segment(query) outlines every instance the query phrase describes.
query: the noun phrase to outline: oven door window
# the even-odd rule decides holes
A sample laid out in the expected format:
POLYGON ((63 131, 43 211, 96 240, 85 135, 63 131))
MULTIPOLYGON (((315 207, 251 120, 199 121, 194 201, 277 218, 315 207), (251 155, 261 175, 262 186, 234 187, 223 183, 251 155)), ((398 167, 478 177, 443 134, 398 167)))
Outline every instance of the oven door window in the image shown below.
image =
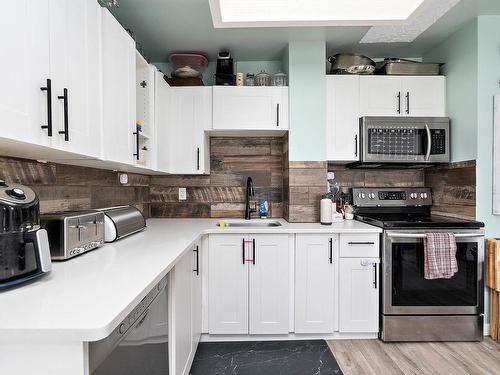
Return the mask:
POLYGON ((423 242, 392 242, 392 306, 476 306, 478 302, 477 294, 478 286, 477 270, 478 264, 477 242, 457 242, 457 254, 458 272, 450 279, 442 279, 428 280, 424 278, 424 256, 423 242))

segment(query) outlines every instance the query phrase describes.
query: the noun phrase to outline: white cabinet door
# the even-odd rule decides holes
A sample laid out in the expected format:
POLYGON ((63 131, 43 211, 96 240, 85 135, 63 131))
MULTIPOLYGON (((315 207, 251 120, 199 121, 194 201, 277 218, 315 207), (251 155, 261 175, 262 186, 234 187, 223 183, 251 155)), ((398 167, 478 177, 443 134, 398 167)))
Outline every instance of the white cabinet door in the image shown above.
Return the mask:
POLYGON ((136 147, 136 138, 133 134, 136 130, 136 115, 135 111, 136 101, 136 96, 135 84, 136 80, 135 59, 135 42, 106 8, 102 8, 102 49, 103 71, 103 122, 102 127, 103 133, 102 142, 104 159, 133 165, 133 159, 136 147))
POLYGON ((379 306, 379 301, 378 258, 371 259, 359 258, 341 258, 339 270, 339 332, 354 332, 373 333, 378 332, 379 306))
POLYGON ((248 267, 245 261, 250 255, 251 247, 244 244, 244 236, 236 234, 209 235, 209 247, 208 286, 209 334, 248 334, 248 267))
POLYGON ((136 157, 136 164, 143 165, 151 169, 157 170, 157 153, 155 131, 155 78, 156 68, 152 65, 148 64, 140 54, 136 51, 136 112, 137 122, 141 124, 142 130, 139 134, 139 144, 141 152, 139 154, 139 161, 136 157))
MULTIPOLYGON (((210 128, 212 116, 211 115, 212 92, 210 87, 176 87, 170 89, 168 109, 169 109, 167 124, 168 128, 167 136, 168 152, 167 156, 168 172, 178 174, 200 174, 209 173, 209 145, 208 138, 205 134, 205 130, 210 128)), ((161 161, 162 165, 166 161, 161 161)), ((164 138, 161 142, 165 142, 164 138)))
POLYGON ((170 109, 169 106, 171 91, 170 87, 163 78, 163 73, 157 71, 155 74, 155 93, 154 97, 155 117, 155 133, 157 154, 156 159, 157 170, 163 172, 169 172, 170 164, 169 165, 170 152, 171 152, 169 144, 169 130, 168 125, 170 109))
POLYGON ((17 0, 15 1, 3 1, 0 13, 0 36, 2 43, 2 57, 0 61, 0 69, 2 73, 2 90, 0 90, 0 115, 1 119, 0 132, 0 137, 22 141, 40 145, 50 145, 50 138, 48 134, 48 129, 41 128, 48 125, 48 101, 47 90, 43 91, 39 88, 47 87, 47 79, 50 79, 49 54, 49 11, 48 0, 17 0))
POLYGON ((235 87, 213 86, 213 129, 226 130, 288 130, 288 87, 235 87))
POLYGON ((358 153, 358 143, 359 121, 360 114, 359 107, 359 76, 355 75, 328 75, 326 83, 326 132, 327 160, 332 161, 354 161, 359 160, 358 153))
POLYGON ((50 50, 52 85, 55 100, 53 106, 54 130, 55 130, 53 147, 85 156, 97 158, 101 156, 100 134, 101 130, 102 99, 101 90, 101 8, 95 0, 50 0, 50 50))
POLYGON ((338 241, 336 235, 320 234, 297 234, 295 252, 295 333, 333 333, 335 329, 336 311, 335 301, 336 283, 337 277, 335 264, 338 258, 338 241))
POLYGON ((404 96, 401 85, 401 78, 398 76, 360 76, 360 116, 400 116, 403 112, 403 104, 404 96))
POLYGON ((289 236, 285 234, 270 235, 263 234, 261 235, 252 235, 252 250, 249 278, 249 334, 288 334, 289 328, 289 236))
POLYGON ((192 353, 192 340, 193 336, 192 331, 192 283, 193 279, 192 272, 193 257, 191 253, 188 253, 175 265, 173 273, 172 288, 172 326, 173 337, 171 339, 174 361, 175 375, 185 375, 189 374, 190 366, 194 353, 192 353))
POLYGON ((427 77, 401 77, 402 84, 403 106, 402 115, 407 116, 442 117, 447 115, 446 106, 446 78, 443 76, 427 77))
POLYGON ((192 321, 192 326, 191 330, 192 334, 192 352, 194 357, 201 337, 202 329, 202 283, 201 250, 201 244, 197 243, 193 248, 192 257, 193 261, 192 270, 192 315, 191 313, 192 321))

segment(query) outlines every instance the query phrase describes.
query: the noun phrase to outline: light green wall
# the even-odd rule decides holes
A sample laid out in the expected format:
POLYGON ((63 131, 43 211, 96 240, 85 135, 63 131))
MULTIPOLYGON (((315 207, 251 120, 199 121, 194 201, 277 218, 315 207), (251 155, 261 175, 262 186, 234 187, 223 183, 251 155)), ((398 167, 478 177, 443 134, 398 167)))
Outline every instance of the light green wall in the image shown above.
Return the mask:
POLYGON ((492 193, 493 135, 493 96, 500 93, 500 16, 479 16, 478 21, 478 94, 477 98, 478 104, 478 125, 477 129, 478 147, 478 152, 476 172, 477 185, 476 198, 477 205, 476 212, 478 218, 485 222, 487 236, 500 237, 500 216, 492 215, 492 193))
POLYGON ((451 156, 453 161, 463 161, 476 159, 477 153, 477 100, 477 74, 478 66, 477 49, 478 45, 477 30, 477 20, 474 19, 457 32, 423 56, 424 62, 440 62, 445 63, 443 69, 447 79, 447 106, 452 128, 451 156))
MULTIPOLYGON (((280 70, 284 70, 283 63, 282 61, 236 61, 235 68, 235 73, 239 72, 243 72, 245 74, 251 72, 256 74, 263 70, 272 75, 276 73, 280 70)), ((215 84, 214 76, 216 71, 216 62, 209 62, 207 69, 203 74, 203 81, 205 85, 210 86, 215 84)), ((170 63, 166 62, 155 62, 154 65, 165 74, 170 75, 172 70, 170 63)))
POLYGON ((325 66, 326 46, 325 41, 303 42, 289 42, 288 59, 289 89, 289 102, 290 106, 289 113, 289 161, 325 161, 326 155, 325 128, 326 124, 325 115, 326 110, 325 101, 325 66))

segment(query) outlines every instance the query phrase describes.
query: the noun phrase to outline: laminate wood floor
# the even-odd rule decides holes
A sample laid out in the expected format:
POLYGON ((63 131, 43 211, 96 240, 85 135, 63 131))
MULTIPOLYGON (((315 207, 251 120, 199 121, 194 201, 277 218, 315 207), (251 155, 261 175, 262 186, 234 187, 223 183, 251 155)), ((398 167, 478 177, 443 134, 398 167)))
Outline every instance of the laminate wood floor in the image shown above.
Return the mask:
POLYGON ((385 343, 379 340, 341 340, 329 341, 328 344, 342 370, 345 375, 374 374, 378 375, 401 374, 450 374, 454 375, 491 374, 500 374, 500 344, 486 337, 483 342, 471 343, 385 343))

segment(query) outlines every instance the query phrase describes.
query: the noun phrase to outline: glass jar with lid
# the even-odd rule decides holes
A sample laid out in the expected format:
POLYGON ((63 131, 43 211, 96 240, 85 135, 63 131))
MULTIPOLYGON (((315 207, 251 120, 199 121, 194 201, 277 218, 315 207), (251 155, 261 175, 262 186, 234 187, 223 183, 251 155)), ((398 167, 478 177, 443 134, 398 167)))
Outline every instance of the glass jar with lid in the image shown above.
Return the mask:
POLYGON ((247 73, 246 75, 245 82, 245 86, 254 86, 255 84, 255 77, 253 73, 247 73))
POLYGON ((271 76, 263 70, 260 73, 255 76, 255 85, 258 86, 271 86, 272 80, 271 76))
POLYGON ((273 77, 273 85, 276 86, 286 86, 287 84, 287 75, 284 73, 280 71, 278 71, 273 77))

